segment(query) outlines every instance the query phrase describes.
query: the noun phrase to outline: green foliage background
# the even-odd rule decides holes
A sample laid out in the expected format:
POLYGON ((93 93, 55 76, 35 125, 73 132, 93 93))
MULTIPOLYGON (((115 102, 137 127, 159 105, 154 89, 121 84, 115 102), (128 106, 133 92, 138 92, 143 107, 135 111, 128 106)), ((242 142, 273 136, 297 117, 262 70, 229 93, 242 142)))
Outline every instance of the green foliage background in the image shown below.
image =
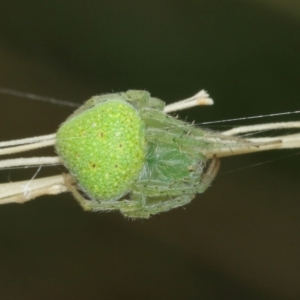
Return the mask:
MULTIPOLYGON (((299 155, 281 159, 285 155, 296 154, 297 150, 223 159, 220 175, 211 188, 184 209, 178 209, 147 221, 126 221, 118 213, 102 214, 84 213, 70 195, 48 196, 24 205, 0 206, 0 300, 13 299, 260 299, 299 299, 300 251, 299 155), (248 166, 272 159, 277 161, 255 167, 248 166), (247 167, 241 171, 228 172, 247 167)), ((144 89, 168 102, 182 99, 205 87, 217 104, 212 107, 194 109, 180 114, 199 123, 223 119, 299 110, 299 50, 300 8, 296 1, 211 1, 207 0, 121 1, 93 0, 89 1, 49 0, 8 1, 2 0, 0 15, 0 86, 81 103, 95 94, 132 89, 144 89)), ((71 112, 68 108, 0 95, 1 140, 52 133, 71 112)), ((32 177, 36 170, 0 171, 1 183, 32 177)), ((236 122, 235 125, 269 121, 296 120, 297 116, 236 122)), ((42 169, 39 176, 61 172, 62 168, 42 169)), ((44 150, 44 155, 53 155, 52 150, 44 150)))

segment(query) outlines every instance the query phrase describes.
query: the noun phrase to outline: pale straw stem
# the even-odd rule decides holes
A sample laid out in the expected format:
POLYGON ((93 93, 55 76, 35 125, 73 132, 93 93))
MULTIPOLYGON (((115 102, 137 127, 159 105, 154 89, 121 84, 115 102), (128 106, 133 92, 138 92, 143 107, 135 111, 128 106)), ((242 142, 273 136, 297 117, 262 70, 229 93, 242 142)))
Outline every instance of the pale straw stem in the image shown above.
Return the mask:
POLYGON ((15 140, 10 141, 0 142, 0 148, 13 146, 25 144, 35 143, 48 140, 53 140, 53 144, 55 141, 56 135, 55 133, 53 134, 46 135, 40 136, 27 138, 15 140))
POLYGON ((60 175, 52 176, 38 179, 30 180, 23 181, 11 183, 0 184, 0 204, 15 203, 23 203, 43 195, 49 194, 53 195, 62 193, 67 191, 66 179, 71 175, 62 174, 60 175))
POLYGON ((164 112, 167 113, 186 109, 197 106, 208 105, 212 105, 213 101, 209 96, 207 92, 203 90, 202 90, 190 98, 189 98, 170 104, 165 107, 164 112))
POLYGON ((300 122, 298 121, 294 121, 290 122, 280 122, 276 123, 260 124, 256 125, 242 126, 238 127, 222 132, 222 135, 230 136, 249 132, 257 132, 265 130, 279 129, 296 128, 300 128, 300 122))
POLYGON ((282 136, 259 138, 255 138, 245 139, 246 143, 232 144, 231 146, 227 146, 216 148, 218 147, 207 150, 204 150, 204 153, 208 158, 212 158, 213 156, 222 157, 238 155, 264 151, 270 150, 289 149, 296 148, 300 148, 300 134, 293 134, 291 135, 282 136))
POLYGON ((62 164, 60 157, 56 156, 58 157, 42 157, 24 158, 8 159, 0 161, 0 169, 8 168, 21 167, 29 167, 36 166, 49 165, 53 165, 62 164))
POLYGON ((35 143, 32 143, 24 145, 12 147, 8 147, 3 149, 0 149, 0 155, 4 155, 11 154, 28 151, 40 148, 51 146, 55 144, 55 139, 51 139, 53 140, 47 140, 35 143))

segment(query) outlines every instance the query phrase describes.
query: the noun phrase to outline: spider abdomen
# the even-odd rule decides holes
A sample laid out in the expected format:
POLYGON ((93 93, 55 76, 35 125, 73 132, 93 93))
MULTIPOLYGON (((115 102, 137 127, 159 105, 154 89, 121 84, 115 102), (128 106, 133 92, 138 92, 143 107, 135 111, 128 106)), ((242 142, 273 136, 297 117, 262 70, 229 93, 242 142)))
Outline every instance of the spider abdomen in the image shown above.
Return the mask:
POLYGON ((145 155, 145 132, 143 123, 136 110, 129 104, 124 101, 116 100, 111 100, 99 104, 94 107, 74 116, 61 125, 57 133, 56 150, 61 157, 65 165, 77 180, 82 190, 92 199, 107 201, 118 199, 127 192, 132 182, 136 180, 144 163, 145 155))

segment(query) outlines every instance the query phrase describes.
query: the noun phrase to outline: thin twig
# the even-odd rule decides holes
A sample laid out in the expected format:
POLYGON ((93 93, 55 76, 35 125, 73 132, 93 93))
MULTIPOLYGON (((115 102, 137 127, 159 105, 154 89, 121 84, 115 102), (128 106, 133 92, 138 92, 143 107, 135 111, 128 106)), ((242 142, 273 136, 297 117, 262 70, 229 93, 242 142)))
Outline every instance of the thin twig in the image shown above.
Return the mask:
POLYGON ((0 142, 0 148, 8 147, 13 146, 25 144, 28 144, 40 142, 50 140, 55 140, 56 135, 55 133, 53 134, 46 135, 40 136, 27 138, 15 140, 10 141, 0 142))
POLYGON ((0 186, 0 204, 15 203, 23 203, 31 200, 35 198, 40 196, 49 194, 53 195, 62 193, 67 191, 66 180, 71 180, 70 175, 66 174, 59 175, 37 179, 30 181, 27 180, 18 182, 2 184, 0 186))
POLYGON ((23 167, 39 166, 46 165, 54 165, 61 164, 62 162, 59 156, 54 157, 56 156, 53 157, 42 157, 24 158, 8 159, 0 161, 0 169, 8 168, 23 167))
POLYGON ((202 90, 190 98, 189 98, 167 105, 164 110, 165 113, 169 113, 172 112, 186 109, 191 108, 196 106, 211 105, 213 104, 213 101, 210 97, 209 99, 209 95, 206 91, 202 90))
POLYGON ((24 145, 19 146, 11 147, 0 149, 0 155, 4 155, 18 153, 32 150, 45 147, 52 146, 55 144, 55 139, 53 140, 48 140, 42 141, 35 143, 24 145))
POLYGON ((222 135, 231 136, 243 133, 256 132, 257 132, 265 130, 279 129, 283 129, 300 128, 300 122, 298 121, 293 121, 291 122, 279 122, 275 123, 259 124, 255 125, 243 126, 238 127, 222 132, 222 135))
POLYGON ((235 147, 229 147, 227 146, 215 149, 211 149, 207 151, 205 151, 205 155, 209 158, 211 158, 216 155, 218 157, 222 157, 239 155, 270 150, 289 149, 296 148, 300 148, 300 134, 291 134, 293 135, 279 136, 271 138, 265 137, 267 138, 256 138, 246 139, 250 144, 240 144, 239 146, 235 145, 235 147), (251 143, 251 142, 255 143, 252 146, 251 143), (260 146, 256 146, 259 142, 260 146))

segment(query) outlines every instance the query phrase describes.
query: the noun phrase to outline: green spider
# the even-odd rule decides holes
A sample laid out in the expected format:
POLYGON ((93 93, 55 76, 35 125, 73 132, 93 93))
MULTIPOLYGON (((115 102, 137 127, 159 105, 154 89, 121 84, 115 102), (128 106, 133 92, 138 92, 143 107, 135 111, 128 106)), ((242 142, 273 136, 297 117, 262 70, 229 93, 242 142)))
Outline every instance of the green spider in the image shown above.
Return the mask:
POLYGON ((185 205, 191 201, 197 193, 203 193, 209 186, 217 174, 219 166, 219 161, 216 157, 209 161, 202 151, 217 144, 206 138, 208 133, 190 124, 164 113, 165 102, 150 96, 149 92, 134 90, 125 92, 98 96, 93 97, 77 110, 62 124, 57 133, 56 150, 77 183, 68 187, 84 210, 99 211, 119 210, 124 216, 132 218, 148 218, 152 215, 185 205))

